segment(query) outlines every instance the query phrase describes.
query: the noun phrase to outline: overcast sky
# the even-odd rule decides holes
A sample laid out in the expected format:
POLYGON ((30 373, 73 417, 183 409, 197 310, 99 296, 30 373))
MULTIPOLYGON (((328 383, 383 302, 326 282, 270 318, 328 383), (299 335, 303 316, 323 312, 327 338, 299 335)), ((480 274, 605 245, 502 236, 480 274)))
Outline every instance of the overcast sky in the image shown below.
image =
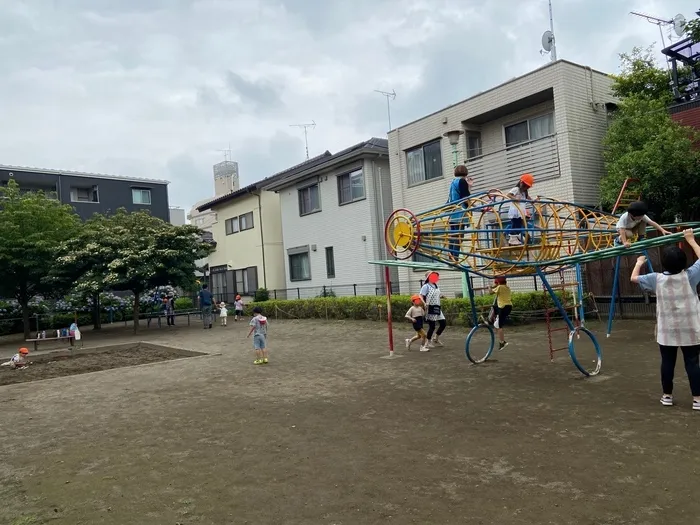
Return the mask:
MULTIPOLYGON (((386 100, 373 89, 398 92, 392 107, 392 126, 396 127, 547 63, 548 57, 540 55, 540 37, 549 24, 546 0, 4 0, 0 1, 0 163, 168 179, 170 183, 170 202, 186 208, 213 194, 212 164, 222 160, 229 143, 241 174, 241 185, 246 185, 304 160, 303 130, 289 126, 314 120, 317 128, 309 131, 310 155, 336 151, 373 136, 386 136, 386 100)), ((554 14, 559 56, 607 72, 617 72, 619 53, 660 41, 658 27, 628 14, 633 9, 669 19, 679 12, 691 19, 699 4, 690 0, 554 0, 554 14)))

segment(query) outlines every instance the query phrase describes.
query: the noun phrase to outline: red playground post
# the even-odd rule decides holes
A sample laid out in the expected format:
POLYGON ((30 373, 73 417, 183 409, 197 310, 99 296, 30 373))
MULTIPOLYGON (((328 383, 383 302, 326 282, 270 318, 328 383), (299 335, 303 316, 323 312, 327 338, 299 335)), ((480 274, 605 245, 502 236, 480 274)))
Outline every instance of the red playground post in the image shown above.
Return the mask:
POLYGON ((388 332, 389 338, 389 351, 390 349, 389 357, 394 357, 394 347, 393 336, 392 319, 391 296, 391 287, 390 270, 388 266, 385 266, 385 285, 386 289, 387 311, 388 332))

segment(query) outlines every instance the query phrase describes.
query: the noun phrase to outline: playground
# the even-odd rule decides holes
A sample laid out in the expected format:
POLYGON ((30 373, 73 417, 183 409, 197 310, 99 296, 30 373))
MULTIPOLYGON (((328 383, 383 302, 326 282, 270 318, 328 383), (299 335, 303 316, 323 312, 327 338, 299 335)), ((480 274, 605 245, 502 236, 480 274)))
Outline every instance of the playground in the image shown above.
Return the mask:
MULTIPOLYGON (((398 358, 388 359, 386 324, 368 322, 272 321, 270 331, 271 363, 255 367, 246 323, 204 330, 196 326, 144 331, 136 338, 124 327, 106 329, 100 336, 86 331, 86 346, 145 342, 211 354, 0 387, 3 403, 0 418, 1 523, 18 524, 321 524, 349 525, 382 523, 459 524, 645 524, 689 522, 700 512, 694 488, 698 415, 690 410, 691 396, 680 363, 677 370, 676 407, 659 405, 658 358, 651 321, 618 321, 611 339, 604 339, 605 323, 588 324, 601 339, 606 366, 601 375, 586 377, 577 371, 564 351, 550 363, 546 330, 539 324, 508 330, 509 346, 481 365, 473 365, 464 357, 465 328, 447 327, 444 346, 423 354, 397 345, 398 358)), ((394 324, 394 339, 399 342, 410 335, 410 325, 394 324)))

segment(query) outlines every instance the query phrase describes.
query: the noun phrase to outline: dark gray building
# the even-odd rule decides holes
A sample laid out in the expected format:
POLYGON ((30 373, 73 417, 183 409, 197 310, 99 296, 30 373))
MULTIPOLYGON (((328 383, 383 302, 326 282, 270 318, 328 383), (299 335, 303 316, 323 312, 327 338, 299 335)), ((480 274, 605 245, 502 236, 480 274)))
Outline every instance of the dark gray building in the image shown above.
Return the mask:
POLYGON ((110 214, 121 208, 131 211, 148 210, 154 216, 169 222, 168 181, 58 170, 0 165, 0 185, 6 185, 10 179, 15 180, 23 191, 44 191, 48 194, 55 194, 61 202, 71 205, 83 220, 90 218, 95 213, 110 214))

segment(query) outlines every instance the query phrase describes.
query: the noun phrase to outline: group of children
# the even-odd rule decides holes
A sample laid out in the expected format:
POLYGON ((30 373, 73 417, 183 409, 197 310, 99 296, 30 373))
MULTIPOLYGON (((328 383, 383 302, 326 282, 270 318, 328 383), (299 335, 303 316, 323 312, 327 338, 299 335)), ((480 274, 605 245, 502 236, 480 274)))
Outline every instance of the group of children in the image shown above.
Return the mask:
MULTIPOLYGON (((235 311, 235 315, 234 320, 236 321, 243 320, 243 316, 244 304, 240 295, 236 295, 234 305, 235 311)), ((221 326, 227 326, 228 309, 226 303, 222 300, 219 305, 219 314, 221 326)))

